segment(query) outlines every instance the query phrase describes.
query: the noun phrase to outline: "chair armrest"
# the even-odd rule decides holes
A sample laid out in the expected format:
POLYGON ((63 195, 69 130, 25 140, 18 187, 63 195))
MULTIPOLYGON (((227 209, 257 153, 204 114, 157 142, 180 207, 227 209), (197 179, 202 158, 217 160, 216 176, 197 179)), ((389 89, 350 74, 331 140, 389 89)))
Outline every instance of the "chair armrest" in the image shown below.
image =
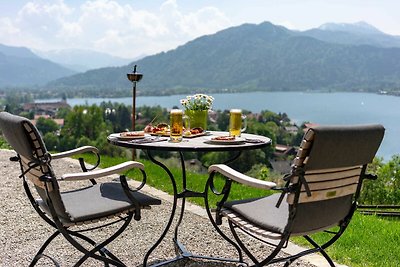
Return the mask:
POLYGON ((92 152, 96 154, 99 154, 99 150, 95 147, 91 146, 83 146, 78 148, 62 152, 53 154, 51 154, 52 159, 59 159, 72 156, 74 155, 81 154, 88 152, 92 152))
POLYGON ((277 186, 275 183, 267 181, 260 180, 246 175, 239 172, 233 169, 226 165, 222 164, 214 164, 216 165, 211 165, 208 169, 209 174, 210 173, 215 172, 219 173, 228 178, 242 184, 257 188, 266 189, 271 189, 277 186))
POLYGON ((98 178, 114 174, 118 174, 125 171, 135 168, 139 168, 143 171, 144 170, 144 166, 142 163, 134 161, 128 161, 108 168, 87 172, 79 173, 75 173, 65 174, 61 176, 60 180, 72 181, 81 180, 85 180, 98 178))

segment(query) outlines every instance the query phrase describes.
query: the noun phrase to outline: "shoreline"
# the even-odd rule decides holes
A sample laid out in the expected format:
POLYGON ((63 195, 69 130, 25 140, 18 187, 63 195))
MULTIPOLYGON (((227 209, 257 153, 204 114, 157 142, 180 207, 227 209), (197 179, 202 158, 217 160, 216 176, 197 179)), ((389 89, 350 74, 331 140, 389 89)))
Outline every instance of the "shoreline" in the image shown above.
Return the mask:
MULTIPOLYGON (((273 94, 276 93, 290 93, 313 94, 370 94, 387 96, 391 96, 400 97, 400 91, 396 92, 381 91, 377 92, 359 91, 350 91, 352 92, 344 91, 328 91, 322 90, 310 91, 312 90, 306 91, 263 91, 259 90, 242 92, 244 91, 230 92, 232 91, 223 92, 209 93, 203 92, 201 90, 191 93, 169 94, 155 95, 157 94, 148 94, 143 95, 138 93, 136 96, 138 98, 164 97, 183 96, 189 95, 197 92, 209 95, 223 95, 238 94, 269 93, 273 94)), ((69 99, 115 99, 132 98, 132 95, 126 95, 124 96, 120 96, 110 97, 106 96, 92 97, 71 97, 67 98, 67 103, 69 99)), ((47 101, 52 102, 56 102, 62 100, 59 98, 50 97, 48 98, 40 98, 34 99, 35 103, 44 103, 47 101)))

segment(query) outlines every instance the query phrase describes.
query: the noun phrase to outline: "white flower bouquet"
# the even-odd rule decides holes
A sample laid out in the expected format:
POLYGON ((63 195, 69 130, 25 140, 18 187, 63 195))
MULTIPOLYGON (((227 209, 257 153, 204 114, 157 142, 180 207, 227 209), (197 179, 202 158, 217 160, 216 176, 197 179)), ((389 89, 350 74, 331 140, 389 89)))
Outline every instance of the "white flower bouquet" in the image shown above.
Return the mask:
POLYGON ((180 102, 184 107, 187 110, 211 110, 214 99, 212 96, 209 96, 205 94, 196 94, 191 96, 187 96, 185 99, 181 99, 180 102))

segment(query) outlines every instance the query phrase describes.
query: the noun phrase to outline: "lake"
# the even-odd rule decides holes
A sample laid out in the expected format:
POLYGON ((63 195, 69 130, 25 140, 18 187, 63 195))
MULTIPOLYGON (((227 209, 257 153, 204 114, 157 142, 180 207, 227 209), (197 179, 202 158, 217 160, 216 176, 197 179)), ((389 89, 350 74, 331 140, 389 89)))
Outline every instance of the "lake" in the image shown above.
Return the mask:
MULTIPOLYGON (((215 99, 213 109, 223 109, 238 108, 245 109, 256 113, 262 110, 270 110, 277 113, 287 113, 291 120, 299 125, 305 121, 321 124, 352 124, 381 123, 386 129, 385 137, 377 155, 384 157, 387 161, 392 155, 400 153, 400 97, 391 96, 366 93, 314 93, 292 92, 251 92, 249 93, 213 94, 215 99)), ((136 105, 141 106, 145 105, 149 106, 160 105, 161 107, 170 108, 176 106, 180 107, 179 100, 187 96, 185 95, 174 95, 172 96, 143 96, 137 97, 136 105)), ((68 99, 67 102, 71 105, 94 104, 98 104, 104 101, 109 101, 123 103, 127 105, 132 105, 132 97, 118 98, 106 99, 98 98, 76 99, 68 99)), ((39 103, 45 100, 38 100, 39 103)))

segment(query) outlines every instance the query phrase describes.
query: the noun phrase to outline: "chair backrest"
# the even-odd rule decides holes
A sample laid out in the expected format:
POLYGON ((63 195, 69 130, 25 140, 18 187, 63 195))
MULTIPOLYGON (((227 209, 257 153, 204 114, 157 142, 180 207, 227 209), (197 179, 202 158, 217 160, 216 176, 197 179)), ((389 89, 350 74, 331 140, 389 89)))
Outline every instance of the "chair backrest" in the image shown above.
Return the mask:
POLYGON ((309 129, 304 136, 292 168, 291 185, 300 185, 300 190, 287 195, 287 202, 292 208, 296 207, 296 216, 294 225, 295 231, 312 232, 335 225, 348 215, 361 187, 361 180, 365 172, 366 165, 372 161, 379 147, 384 135, 384 127, 380 125, 361 125, 359 126, 322 126, 309 129))
POLYGON ((28 119, 5 112, 0 112, 0 128, 4 136, 7 141, 19 155, 21 167, 21 170, 25 177, 33 183, 39 195, 44 201, 48 201, 45 183, 39 179, 44 175, 51 177, 53 183, 47 183, 47 185, 49 196, 58 215, 65 218, 68 218, 60 194, 58 184, 51 165, 51 158, 37 129, 28 119))

